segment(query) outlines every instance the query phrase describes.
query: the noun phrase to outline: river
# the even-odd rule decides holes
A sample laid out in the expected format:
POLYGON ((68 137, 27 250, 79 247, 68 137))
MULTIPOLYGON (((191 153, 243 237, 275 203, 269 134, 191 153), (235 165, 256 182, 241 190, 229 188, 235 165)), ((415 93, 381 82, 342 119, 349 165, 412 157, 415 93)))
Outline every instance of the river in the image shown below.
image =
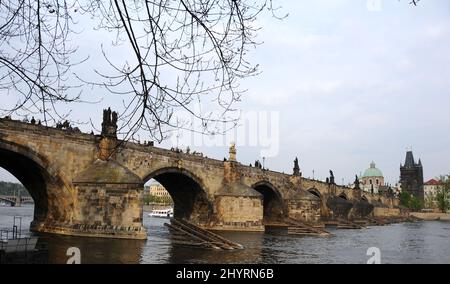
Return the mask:
MULTIPOLYGON (((162 224, 169 220, 149 217, 144 213, 144 225, 148 231, 148 240, 144 241, 106 239, 47 235, 39 235, 39 241, 48 244, 50 263, 65 263, 68 258, 65 253, 69 247, 76 247, 80 249, 82 263, 194 263, 263 263, 267 264, 278 263, 293 263, 297 264, 306 263, 366 263, 369 258, 366 251, 371 247, 376 247, 380 249, 381 263, 450 263, 450 222, 439 222, 435 221, 397 224, 358 230, 330 230, 335 236, 327 238, 289 236, 280 232, 275 231, 268 233, 223 232, 222 235, 245 246, 245 250, 229 251, 219 251, 181 247, 171 243, 169 232, 162 224)), ((33 216, 33 206, 21 207, 0 207, 0 228, 11 228, 13 223, 13 216, 22 216, 22 228, 28 228, 33 216)))

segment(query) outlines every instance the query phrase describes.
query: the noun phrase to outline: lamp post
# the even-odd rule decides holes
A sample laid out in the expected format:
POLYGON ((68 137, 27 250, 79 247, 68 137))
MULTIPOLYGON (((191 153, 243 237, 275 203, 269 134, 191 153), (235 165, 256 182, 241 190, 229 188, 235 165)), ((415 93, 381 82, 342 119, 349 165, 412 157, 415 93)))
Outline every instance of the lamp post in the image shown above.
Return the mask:
POLYGON ((265 169, 265 157, 263 157, 263 169, 265 169))

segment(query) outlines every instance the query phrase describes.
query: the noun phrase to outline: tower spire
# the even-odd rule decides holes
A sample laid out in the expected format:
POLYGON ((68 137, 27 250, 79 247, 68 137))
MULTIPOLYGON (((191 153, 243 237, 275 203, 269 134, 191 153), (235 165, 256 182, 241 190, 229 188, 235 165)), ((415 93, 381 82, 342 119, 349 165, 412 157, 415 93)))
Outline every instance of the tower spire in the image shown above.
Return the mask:
POLYGON ((409 168, 414 167, 415 165, 415 163, 413 153, 412 151, 408 151, 406 154, 405 162, 404 167, 409 168))

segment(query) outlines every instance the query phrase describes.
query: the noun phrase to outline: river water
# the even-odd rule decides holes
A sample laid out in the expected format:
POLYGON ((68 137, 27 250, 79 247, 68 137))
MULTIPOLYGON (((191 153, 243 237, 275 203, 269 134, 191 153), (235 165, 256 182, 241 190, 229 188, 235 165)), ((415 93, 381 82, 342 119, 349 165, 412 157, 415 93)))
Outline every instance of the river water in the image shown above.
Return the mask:
MULTIPOLYGON (((234 263, 263 263, 267 264, 278 263, 366 263, 371 256, 367 256, 367 250, 371 247, 379 247, 381 254, 381 263, 450 263, 450 222, 427 222, 407 223, 357 230, 330 230, 335 236, 328 238, 306 237, 289 236, 280 231, 265 233, 223 232, 222 235, 245 246, 245 250, 227 251, 219 251, 181 247, 171 243, 169 231, 163 224, 169 220, 150 217, 145 212, 144 217, 144 224, 148 232, 148 240, 141 241, 87 238, 47 235, 39 235, 39 242, 45 242, 49 249, 50 263, 65 263, 69 257, 65 254, 69 247, 76 247, 81 250, 81 263, 234 263)), ((12 228, 13 216, 22 216, 22 228, 28 228, 32 219, 33 211, 33 206, 21 207, 0 207, 0 228, 12 228)))

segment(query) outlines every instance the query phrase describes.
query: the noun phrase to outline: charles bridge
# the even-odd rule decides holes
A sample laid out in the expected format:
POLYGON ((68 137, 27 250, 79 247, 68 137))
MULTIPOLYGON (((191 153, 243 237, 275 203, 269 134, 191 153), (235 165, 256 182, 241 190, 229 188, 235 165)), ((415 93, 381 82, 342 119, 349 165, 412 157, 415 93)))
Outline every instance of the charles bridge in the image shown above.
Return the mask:
POLYGON ((260 167, 245 166, 237 161, 235 146, 230 147, 229 158, 222 161, 182 152, 169 150, 147 145, 117 140, 117 114, 105 109, 101 135, 87 134, 60 126, 56 128, 48 127, 39 124, 16 121, 9 118, 0 119, 0 166, 9 171, 26 187, 35 202, 34 217, 31 227, 33 231, 70 235, 117 238, 146 239, 147 233, 143 226, 143 185, 151 179, 155 179, 167 189, 174 201, 175 217, 186 219, 204 228, 217 230, 262 231, 269 225, 289 218, 313 224, 327 219, 393 215, 400 214, 398 200, 391 196, 375 195, 361 191, 357 186, 353 189, 335 184, 331 173, 330 179, 326 182, 303 178, 296 158, 292 175, 265 170, 260 167))

